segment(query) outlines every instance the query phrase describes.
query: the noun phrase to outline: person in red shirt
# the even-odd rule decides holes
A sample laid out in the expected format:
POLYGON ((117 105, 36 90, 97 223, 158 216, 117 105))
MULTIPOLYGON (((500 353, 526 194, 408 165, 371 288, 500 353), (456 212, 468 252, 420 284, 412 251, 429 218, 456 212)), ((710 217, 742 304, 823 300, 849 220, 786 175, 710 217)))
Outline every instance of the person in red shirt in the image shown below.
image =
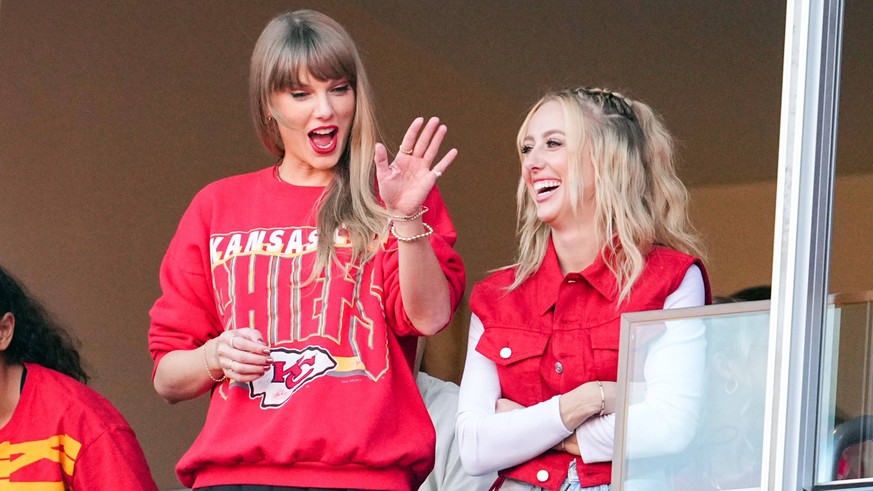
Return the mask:
MULTIPOLYGON (((701 248, 687 217, 687 192, 674 170, 671 138, 649 106, 604 89, 580 88, 547 94, 533 106, 517 134, 521 171, 518 193, 520 243, 518 261, 476 284, 470 299, 472 317, 456 425, 462 462, 471 475, 500 471, 494 490, 606 490, 610 484, 620 319, 623 312, 703 305, 710 297, 701 248)), ((701 393, 705 341, 702 326, 668 327, 661 337, 651 341, 646 366, 647 400, 633 409, 640 421, 654 421, 644 439, 658 449, 634 448, 637 455, 676 451, 687 445, 693 435, 701 393)))
POLYGON ((46 311, 7 270, 0 266, 0 489, 26 489, 100 491, 118 490, 147 491, 157 490, 144 455, 133 431, 120 413, 103 397, 84 383, 89 379, 81 365, 79 355, 66 331, 53 321, 46 311))
POLYGON ((453 247, 456 235, 435 183, 458 154, 454 148, 436 160, 447 129, 437 118, 413 120, 393 161, 377 138, 372 94, 357 47, 341 25, 321 13, 305 10, 281 14, 268 23, 255 45, 250 68, 250 99, 254 123, 263 146, 275 157, 274 164, 254 172, 220 180, 200 190, 185 213, 160 268, 162 294, 152 308, 149 342, 154 362, 154 387, 170 403, 192 399, 210 392, 210 406, 203 429, 176 467, 183 485, 197 489, 367 489, 400 491, 416 489, 434 466, 435 433, 411 372, 417 336, 434 334, 448 324, 465 288, 463 265, 453 247))

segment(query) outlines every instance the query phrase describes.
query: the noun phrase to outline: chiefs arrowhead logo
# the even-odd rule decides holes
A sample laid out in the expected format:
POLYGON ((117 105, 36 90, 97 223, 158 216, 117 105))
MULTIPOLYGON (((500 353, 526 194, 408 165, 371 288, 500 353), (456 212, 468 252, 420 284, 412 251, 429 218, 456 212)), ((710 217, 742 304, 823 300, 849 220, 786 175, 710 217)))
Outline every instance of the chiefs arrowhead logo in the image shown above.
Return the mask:
POLYGON ((289 400, 292 395, 309 382, 324 375, 337 366, 337 362, 329 352, 320 347, 310 346, 302 350, 275 348, 271 350, 271 356, 274 360, 272 368, 262 377, 250 383, 250 398, 261 398, 261 408, 273 408, 281 406, 289 400))

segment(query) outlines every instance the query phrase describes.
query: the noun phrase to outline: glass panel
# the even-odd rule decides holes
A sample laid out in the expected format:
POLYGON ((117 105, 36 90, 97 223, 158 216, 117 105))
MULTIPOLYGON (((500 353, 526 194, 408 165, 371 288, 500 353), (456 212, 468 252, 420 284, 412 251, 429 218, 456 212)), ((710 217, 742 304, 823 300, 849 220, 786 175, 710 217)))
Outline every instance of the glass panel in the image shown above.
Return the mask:
POLYGON ((873 359, 873 291, 855 294, 841 294, 834 297, 834 307, 830 309, 823 342, 821 394, 817 444, 816 482, 823 483, 834 481, 862 480, 873 477, 873 446, 870 442, 873 438, 873 359))
POLYGON ((661 491, 751 490, 760 488, 762 459, 765 391, 769 320, 769 301, 687 309, 691 316, 675 320, 677 311, 624 315, 620 367, 620 389, 616 429, 616 452, 614 461, 613 484, 618 491, 661 491))

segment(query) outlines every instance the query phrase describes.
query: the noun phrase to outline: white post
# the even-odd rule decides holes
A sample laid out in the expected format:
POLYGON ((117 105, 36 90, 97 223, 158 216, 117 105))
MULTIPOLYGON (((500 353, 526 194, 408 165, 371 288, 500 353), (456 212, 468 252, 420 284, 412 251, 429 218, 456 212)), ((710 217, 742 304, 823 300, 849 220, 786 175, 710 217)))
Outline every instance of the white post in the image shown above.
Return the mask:
POLYGON ((762 482, 762 490, 791 491, 811 488, 813 479, 813 461, 822 327, 827 293, 839 76, 843 4, 842 0, 787 0, 787 6, 776 212, 769 354, 762 482))

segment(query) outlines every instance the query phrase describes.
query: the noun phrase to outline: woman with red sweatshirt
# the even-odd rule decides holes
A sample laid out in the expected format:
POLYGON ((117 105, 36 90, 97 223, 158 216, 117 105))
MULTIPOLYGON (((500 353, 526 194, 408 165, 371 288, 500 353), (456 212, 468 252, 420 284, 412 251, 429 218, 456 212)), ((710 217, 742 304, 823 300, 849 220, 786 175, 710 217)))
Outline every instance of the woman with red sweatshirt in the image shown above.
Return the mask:
POLYGON ((327 16, 306 10, 285 13, 271 20, 257 41, 251 61, 250 96, 254 122, 262 144, 278 160, 262 170, 214 182, 199 192, 185 212, 160 269, 162 295, 151 310, 150 349, 155 362, 154 385, 158 393, 173 403, 210 393, 210 405, 203 430, 176 468, 182 484, 197 489, 228 490, 271 489, 339 489, 416 490, 433 466, 435 433, 411 373, 416 337, 435 333, 447 325, 464 291, 464 268, 453 246, 456 235, 435 183, 458 153, 453 149, 436 160, 447 128, 436 118, 414 120, 391 163, 386 148, 378 143, 371 90, 355 44, 343 28, 327 16))

